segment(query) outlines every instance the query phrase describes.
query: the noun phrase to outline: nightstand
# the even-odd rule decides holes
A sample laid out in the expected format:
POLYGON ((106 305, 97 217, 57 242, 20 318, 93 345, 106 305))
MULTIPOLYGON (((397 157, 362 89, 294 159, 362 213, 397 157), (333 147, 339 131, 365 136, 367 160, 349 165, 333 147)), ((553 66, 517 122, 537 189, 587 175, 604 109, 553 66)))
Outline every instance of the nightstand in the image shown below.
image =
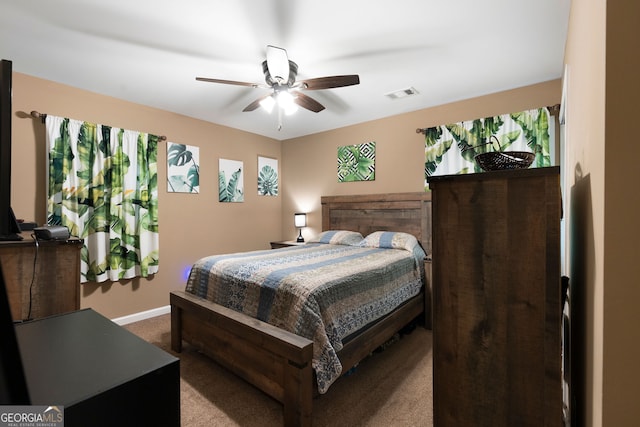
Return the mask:
POLYGON ((271 248, 271 249, 284 248, 282 247, 298 246, 303 245, 306 243, 304 242, 298 242, 294 240, 289 240, 291 241, 278 241, 270 242, 271 248))

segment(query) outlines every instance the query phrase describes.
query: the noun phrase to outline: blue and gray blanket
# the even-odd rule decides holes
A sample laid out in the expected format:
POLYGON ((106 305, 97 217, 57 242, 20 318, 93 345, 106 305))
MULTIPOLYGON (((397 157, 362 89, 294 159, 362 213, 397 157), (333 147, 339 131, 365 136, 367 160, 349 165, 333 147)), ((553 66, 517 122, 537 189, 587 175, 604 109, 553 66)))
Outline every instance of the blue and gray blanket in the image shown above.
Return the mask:
POLYGON ((279 249, 211 256, 201 259, 193 266, 187 284, 186 291, 314 341, 313 367, 316 373, 319 393, 325 393, 329 387, 342 373, 342 367, 336 354, 342 347, 342 340, 377 319, 391 312, 405 301, 418 294, 422 286, 424 253, 419 246, 410 249, 396 249, 335 244, 309 243, 305 245, 279 249))

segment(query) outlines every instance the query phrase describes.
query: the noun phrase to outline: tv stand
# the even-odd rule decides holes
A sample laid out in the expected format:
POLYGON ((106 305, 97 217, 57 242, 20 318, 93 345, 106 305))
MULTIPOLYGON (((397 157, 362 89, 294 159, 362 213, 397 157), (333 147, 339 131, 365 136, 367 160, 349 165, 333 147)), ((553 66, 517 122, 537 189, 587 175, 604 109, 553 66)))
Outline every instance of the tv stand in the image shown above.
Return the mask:
POLYGON ((16 233, 10 233, 12 234, 4 235, 0 235, 0 241, 19 241, 23 240, 23 237, 20 235, 16 233))
POLYGON ((72 238, 67 240, 39 240, 38 244, 26 233, 22 234, 23 240, 11 241, 0 241, 0 263, 4 273, 8 297, 13 320, 29 320, 74 311, 80 309, 80 251, 83 245, 83 239, 72 238))

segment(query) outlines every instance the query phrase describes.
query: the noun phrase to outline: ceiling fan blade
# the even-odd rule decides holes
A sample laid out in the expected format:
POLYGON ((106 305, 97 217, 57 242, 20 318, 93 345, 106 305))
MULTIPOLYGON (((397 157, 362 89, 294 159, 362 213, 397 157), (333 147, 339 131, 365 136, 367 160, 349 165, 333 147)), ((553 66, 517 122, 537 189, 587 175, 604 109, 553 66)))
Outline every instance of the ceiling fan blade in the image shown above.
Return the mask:
POLYGON ((360 84, 359 75, 342 75, 340 76, 332 76, 303 80, 298 82, 303 89, 310 90, 317 90, 341 87, 360 84))
POLYGON ((318 113, 326 108, 321 104, 312 98, 298 91, 295 96, 294 101, 297 105, 313 112, 318 113))
POLYGON ((216 83, 235 85, 257 88, 263 86, 256 83, 252 83, 236 81, 208 78, 200 77, 196 77, 196 80, 200 81, 216 83))
POLYGON ((272 78, 280 82, 280 84, 288 81, 289 77, 289 62, 286 50, 278 47, 268 45, 266 55, 267 64, 269 72, 272 78))
POLYGON ((243 109, 243 112, 250 112, 255 110, 260 106, 260 102, 267 98, 271 96, 271 94, 269 94, 255 100, 243 109))

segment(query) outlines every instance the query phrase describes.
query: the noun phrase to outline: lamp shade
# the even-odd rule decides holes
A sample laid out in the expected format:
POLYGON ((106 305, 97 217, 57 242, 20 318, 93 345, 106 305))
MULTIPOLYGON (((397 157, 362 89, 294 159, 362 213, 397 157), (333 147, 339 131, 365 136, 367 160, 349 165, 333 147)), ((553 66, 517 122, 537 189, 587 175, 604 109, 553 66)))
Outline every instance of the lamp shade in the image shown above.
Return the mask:
POLYGON ((276 102, 273 97, 274 96, 268 96, 259 102, 259 103, 263 109, 264 108, 268 113, 271 113, 273 109, 276 104, 276 102))
POLYGON ((296 228, 306 227, 306 213, 294 213, 294 223, 296 228))

